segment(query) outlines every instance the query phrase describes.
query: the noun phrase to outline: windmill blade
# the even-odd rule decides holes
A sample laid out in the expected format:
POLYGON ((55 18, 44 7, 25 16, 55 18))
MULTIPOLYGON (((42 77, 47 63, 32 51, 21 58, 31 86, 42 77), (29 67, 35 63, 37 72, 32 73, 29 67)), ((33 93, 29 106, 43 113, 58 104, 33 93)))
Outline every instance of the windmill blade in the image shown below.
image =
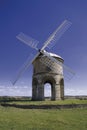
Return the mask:
POLYGON ((24 43, 32 48, 33 48, 37 50, 38 50, 37 47, 37 46, 39 42, 36 40, 26 35, 22 32, 20 33, 16 36, 17 39, 24 43))
POLYGON ((60 65, 63 66, 64 69, 66 70, 67 74, 66 76, 68 76, 68 80, 69 79, 75 75, 75 72, 61 62, 54 58, 55 57, 50 56, 50 54, 48 52, 44 51, 42 51, 43 55, 48 57, 48 59, 49 59, 53 62, 49 62, 49 60, 43 62, 43 60, 41 60, 42 63, 46 65, 51 69, 53 69, 51 67, 51 63, 54 62, 55 62, 60 65))
POLYGON ((70 71, 66 71, 68 70, 64 68, 64 75, 65 79, 69 81, 74 77, 75 73, 71 73, 70 71))
POLYGON ((12 81, 12 84, 15 85, 15 84, 22 75, 29 67, 32 63, 39 55, 40 54, 39 51, 36 55, 35 57, 33 54, 30 55, 27 60, 23 65, 17 74, 12 81))
POLYGON ((44 44, 44 45, 41 50, 44 50, 47 46, 49 49, 52 48, 55 44, 60 38, 67 29, 71 26, 71 22, 67 20, 64 20, 62 24, 53 32, 44 44))

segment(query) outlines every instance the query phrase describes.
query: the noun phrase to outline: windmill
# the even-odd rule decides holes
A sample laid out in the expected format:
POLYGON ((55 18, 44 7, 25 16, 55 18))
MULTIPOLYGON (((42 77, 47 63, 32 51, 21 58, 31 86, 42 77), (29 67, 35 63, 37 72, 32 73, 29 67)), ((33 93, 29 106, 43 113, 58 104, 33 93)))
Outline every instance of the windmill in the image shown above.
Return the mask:
MULTIPOLYGON (((57 58, 57 54, 55 57, 55 54, 53 55, 45 50, 48 47, 50 49, 53 47, 63 34, 71 25, 71 22, 67 20, 64 20, 62 23, 50 36, 43 44, 42 48, 40 49, 37 48, 37 46, 39 42, 36 40, 28 36, 23 33, 22 32, 17 35, 16 38, 22 42, 29 46, 37 51, 37 54, 32 58, 31 59, 29 55, 29 58, 14 80, 13 82, 13 86, 16 83, 23 73, 27 70, 30 65, 34 63, 39 56, 40 56, 40 60, 41 64, 46 66, 47 67, 51 70, 54 68, 52 67, 53 65, 56 69, 56 64, 59 65, 59 68, 63 67, 65 69, 70 73, 73 75, 74 73, 73 71, 63 64, 63 60, 62 58, 58 56, 57 58), (60 60, 56 59, 59 58, 60 60), (62 61, 60 61, 61 59, 62 61), (54 62, 54 66, 53 64, 54 62)), ((40 99, 43 97, 41 96, 43 95, 38 96, 41 97, 41 98, 38 99, 40 99)), ((42 92, 37 92, 40 93, 42 92)), ((36 100, 36 97, 35 98, 36 100)))

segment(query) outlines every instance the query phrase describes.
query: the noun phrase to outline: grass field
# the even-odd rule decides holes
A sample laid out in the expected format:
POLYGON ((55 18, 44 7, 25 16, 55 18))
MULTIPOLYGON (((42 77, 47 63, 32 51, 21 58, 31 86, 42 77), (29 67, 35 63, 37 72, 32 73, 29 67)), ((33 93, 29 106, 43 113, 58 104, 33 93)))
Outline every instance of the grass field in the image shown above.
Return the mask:
POLYGON ((87 104, 87 100, 71 99, 66 99, 68 100, 62 100, 52 101, 48 100, 42 101, 30 101, 32 100, 28 101, 30 100, 26 101, 15 101, 9 103, 11 104, 15 104, 13 103, 19 104, 23 104, 36 105, 57 105, 70 104, 87 104))
MULTIPOLYGON (((4 107, 0 106, 0 130, 87 130, 87 110, 86 108, 82 109, 25 109, 10 107, 4 107)), ((82 104, 87 103, 87 100, 66 100, 62 101, 45 101, 41 102, 25 101, 15 102, 11 102, 9 103, 26 104, 32 104, 36 105, 47 104, 65 104, 69 103, 70 104, 75 103, 79 104, 80 103, 82 104)))

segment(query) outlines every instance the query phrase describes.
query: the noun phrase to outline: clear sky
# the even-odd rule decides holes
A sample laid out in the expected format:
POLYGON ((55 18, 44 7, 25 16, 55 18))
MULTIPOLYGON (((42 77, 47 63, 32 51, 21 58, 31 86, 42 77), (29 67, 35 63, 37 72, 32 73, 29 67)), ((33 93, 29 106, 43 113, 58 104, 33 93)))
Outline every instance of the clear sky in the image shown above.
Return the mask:
POLYGON ((35 54, 37 52, 34 52, 31 48, 17 40, 16 36, 19 32, 23 32, 39 41, 38 47, 40 48, 43 44, 43 43, 48 37, 61 23, 63 21, 66 19, 72 22, 72 26, 68 29, 60 39, 56 45, 51 49, 51 52, 55 53, 64 58, 65 64, 75 71, 76 75, 74 77, 71 81, 65 80, 65 94, 74 95, 84 94, 87 95, 87 0, 0 0, 0 95, 30 95, 31 93, 32 68, 30 67, 21 78, 16 85, 17 86, 13 86, 10 82, 10 80, 14 75, 20 68, 30 54, 31 53, 35 54))

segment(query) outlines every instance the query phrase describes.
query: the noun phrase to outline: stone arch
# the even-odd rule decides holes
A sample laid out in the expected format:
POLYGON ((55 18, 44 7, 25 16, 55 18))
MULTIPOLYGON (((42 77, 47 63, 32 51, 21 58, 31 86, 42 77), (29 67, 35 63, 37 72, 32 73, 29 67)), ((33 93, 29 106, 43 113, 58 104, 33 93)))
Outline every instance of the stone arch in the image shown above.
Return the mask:
POLYGON ((53 76, 46 75, 48 76, 44 76, 42 80, 43 85, 44 84, 48 82, 51 84, 51 85, 56 83, 55 78, 54 80, 53 76))
MULTIPOLYGON (((43 86, 47 83, 49 83, 51 86, 51 100, 55 100, 55 85, 56 83, 54 78, 52 77, 54 76, 45 76, 42 81, 43 86)), ((44 98, 45 100, 45 95, 44 98)), ((44 87, 44 89, 45 89, 45 88, 44 87)))

